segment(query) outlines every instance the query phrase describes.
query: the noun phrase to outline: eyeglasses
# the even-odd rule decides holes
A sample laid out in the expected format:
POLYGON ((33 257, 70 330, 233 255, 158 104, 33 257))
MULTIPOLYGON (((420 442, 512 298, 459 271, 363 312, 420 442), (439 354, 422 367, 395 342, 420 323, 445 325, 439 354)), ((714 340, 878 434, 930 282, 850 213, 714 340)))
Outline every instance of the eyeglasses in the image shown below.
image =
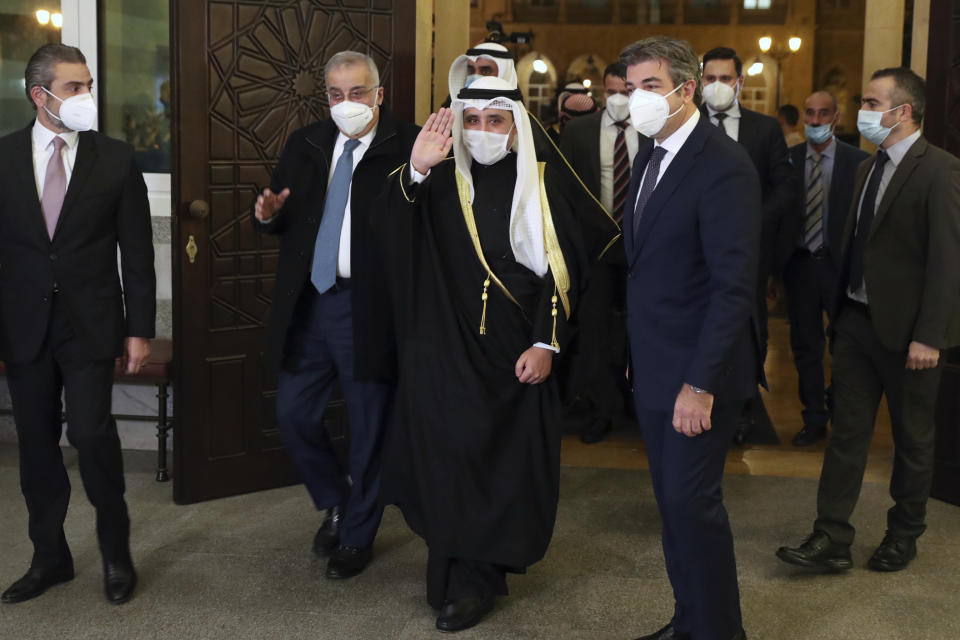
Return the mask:
MULTIPOLYGON (((369 88, 365 88, 359 87, 351 89, 346 96, 350 101, 355 102, 362 100, 369 93, 379 88, 379 86, 374 86, 369 88)), ((330 104, 337 104, 343 101, 345 98, 344 94, 338 90, 327 90, 326 93, 330 104)))

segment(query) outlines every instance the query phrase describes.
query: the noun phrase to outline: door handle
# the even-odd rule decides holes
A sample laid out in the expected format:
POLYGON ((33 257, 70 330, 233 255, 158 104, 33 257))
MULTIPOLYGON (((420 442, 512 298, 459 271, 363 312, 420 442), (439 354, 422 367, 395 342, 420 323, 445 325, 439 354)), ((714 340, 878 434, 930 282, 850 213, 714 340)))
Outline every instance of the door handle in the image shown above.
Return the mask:
POLYGON ((198 248, 194 236, 190 234, 187 244, 185 248, 190 264, 195 263, 195 260, 198 253, 198 248))
POLYGON ((201 219, 208 217, 210 210, 208 203, 202 200, 194 200, 189 204, 188 211, 192 218, 201 219))

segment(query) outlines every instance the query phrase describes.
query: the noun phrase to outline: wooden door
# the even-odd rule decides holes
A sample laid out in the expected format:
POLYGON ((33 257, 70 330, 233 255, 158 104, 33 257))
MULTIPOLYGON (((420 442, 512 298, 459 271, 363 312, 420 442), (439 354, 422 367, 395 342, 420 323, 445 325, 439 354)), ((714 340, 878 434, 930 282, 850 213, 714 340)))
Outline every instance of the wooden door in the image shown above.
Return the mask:
MULTIPOLYGON (((927 66, 928 70, 927 83, 928 104, 925 119, 924 134, 933 143, 960 157, 960 2, 935 2, 930 5, 930 23, 927 66)), ((960 506, 960 348, 955 348, 943 354, 945 362, 937 409, 936 455, 932 496, 960 506)))
MULTIPOLYGON (((173 196, 175 200, 173 243, 175 382, 174 499, 181 504, 281 486, 299 481, 281 445, 275 419, 275 379, 265 372, 261 359, 264 324, 272 296, 278 252, 276 239, 257 235, 249 220, 249 208, 259 189, 265 186, 289 133, 328 114, 323 87, 323 66, 332 54, 349 48, 367 53, 378 63, 388 101, 400 118, 413 119, 415 2, 404 0, 171 0, 174 101, 174 153, 173 196)), ((345 411, 341 403, 332 403, 325 420, 334 432, 344 433, 345 411)))

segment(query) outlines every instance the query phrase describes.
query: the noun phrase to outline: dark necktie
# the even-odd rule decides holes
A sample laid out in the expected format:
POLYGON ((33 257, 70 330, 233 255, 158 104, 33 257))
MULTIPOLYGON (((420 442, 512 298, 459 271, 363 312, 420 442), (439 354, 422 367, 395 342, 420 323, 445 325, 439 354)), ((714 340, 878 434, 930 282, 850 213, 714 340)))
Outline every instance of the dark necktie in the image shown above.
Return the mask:
POLYGON ((823 193, 822 164, 823 156, 819 153, 814 152, 812 158, 813 162, 807 187, 806 200, 806 212, 803 242, 805 247, 813 254, 823 246, 823 193))
POLYGON ((728 114, 723 112, 717 112, 714 116, 717 120, 717 127, 726 133, 725 124, 724 126, 724 121, 728 116, 728 114))
POLYGON ((630 165, 625 133, 625 127, 629 124, 626 120, 613 123, 618 127, 614 149, 613 209, 613 217, 619 223, 623 214, 624 205, 629 188, 630 178, 630 165))
POLYGON ((661 146, 656 146, 653 150, 646 166, 646 172, 638 195, 634 213, 633 227, 634 237, 636 238, 645 207, 656 186, 660 170, 660 166, 666 152, 661 146))
POLYGON ((321 294, 330 289, 336 282, 340 237, 352 180, 353 164, 353 150, 361 142, 357 139, 348 139, 338 160, 326 194, 324 209, 315 244, 311 275, 311 281, 321 294))
POLYGON ((65 142, 63 138, 56 136, 52 139, 53 152, 47 165, 41 199, 42 209, 49 237, 52 239, 58 222, 66 191, 67 183, 65 170, 62 156, 62 152, 65 142))
POLYGON ((859 290, 863 283, 863 254, 874 216, 876 206, 876 199, 882 176, 885 163, 888 159, 888 154, 881 148, 877 153, 870 178, 867 185, 859 213, 854 240, 850 254, 850 273, 849 284, 851 292, 859 290))

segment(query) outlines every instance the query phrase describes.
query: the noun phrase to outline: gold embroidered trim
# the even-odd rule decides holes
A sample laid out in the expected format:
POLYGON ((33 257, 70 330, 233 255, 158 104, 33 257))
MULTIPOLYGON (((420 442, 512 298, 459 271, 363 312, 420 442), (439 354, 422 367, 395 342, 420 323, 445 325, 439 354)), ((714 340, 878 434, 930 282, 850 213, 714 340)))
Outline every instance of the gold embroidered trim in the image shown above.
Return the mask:
POLYGON ((551 346, 558 350, 559 350, 560 346, 557 339, 556 328, 557 330, 557 302, 558 300, 557 295, 557 290, 555 287, 555 292, 551 299, 552 307, 551 311, 552 321, 552 333, 551 346))
MULTIPOLYGON (((402 172, 398 179, 402 194, 405 199, 408 203, 415 203, 415 199, 412 199, 407 195, 404 184, 404 176, 402 172)), ((403 172, 407 166, 406 162, 386 176, 389 178, 396 174, 398 171, 403 172)))
POLYGON ((538 162, 540 193, 542 212, 544 242, 549 266, 555 282, 556 290, 562 302, 566 316, 569 320, 571 313, 571 307, 568 294, 570 286, 570 276, 560 246, 553 222, 545 187, 544 174, 546 162, 538 162))
POLYGON ((478 233, 470 196, 470 185, 457 168, 455 173, 457 188, 462 211, 475 251, 480 262, 487 273, 484 284, 483 303, 484 301, 483 314, 481 320, 481 335, 485 335, 486 305, 487 290, 491 280, 500 288, 509 300, 519 307, 519 303, 489 266, 484 256, 478 233))

